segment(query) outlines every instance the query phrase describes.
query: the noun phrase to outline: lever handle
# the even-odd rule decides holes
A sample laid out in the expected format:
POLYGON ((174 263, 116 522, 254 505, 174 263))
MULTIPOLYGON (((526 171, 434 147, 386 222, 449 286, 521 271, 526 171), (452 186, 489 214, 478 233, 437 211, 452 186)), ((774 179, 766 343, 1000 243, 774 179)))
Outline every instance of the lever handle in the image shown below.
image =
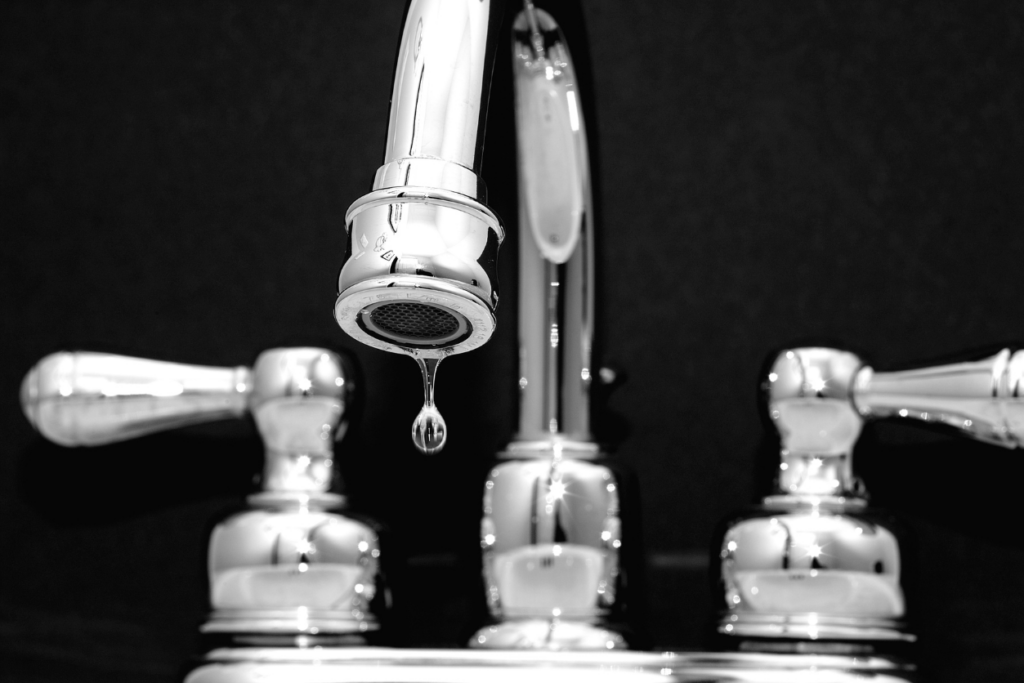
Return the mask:
POLYGON ((850 457, 865 420, 886 417, 910 419, 956 427, 965 436, 1009 448, 1024 447, 1024 353, 1005 349, 990 358, 903 371, 877 372, 854 354, 839 349, 814 347, 785 350, 775 358, 764 386, 769 412, 782 440, 779 486, 786 492, 821 493, 850 492, 854 487, 850 457))
POLYGON ((798 348, 782 352, 774 361, 765 385, 770 415, 783 435, 784 446, 793 450, 829 454, 849 453, 860 431, 860 426, 866 419, 890 417, 909 419, 952 426, 972 438, 1009 448, 1024 447, 1024 352, 1007 349, 985 359, 901 371, 877 372, 852 353, 832 348, 798 348))
POLYGON ((52 354, 39 361, 26 375, 21 386, 21 404, 27 419, 47 439, 65 446, 95 446, 124 440, 172 428, 244 415, 252 385, 248 367, 220 368, 181 364, 102 353, 65 351, 52 354))
POLYGON ((59 352, 45 357, 28 372, 21 386, 21 405, 30 423, 46 438, 64 446, 96 446, 186 425, 252 414, 267 450, 263 489, 272 492, 325 492, 330 485, 334 441, 340 436, 345 410, 353 392, 352 372, 340 355, 324 349, 304 347, 272 349, 262 352, 251 369, 245 367, 223 368, 189 365, 93 352, 59 352))
POLYGON ((1024 382, 1024 352, 1004 349, 993 356, 979 360, 895 372, 876 372, 867 366, 860 371, 853 398, 860 413, 866 417, 898 417, 951 426, 976 439, 1008 448, 1024 447, 1024 382))

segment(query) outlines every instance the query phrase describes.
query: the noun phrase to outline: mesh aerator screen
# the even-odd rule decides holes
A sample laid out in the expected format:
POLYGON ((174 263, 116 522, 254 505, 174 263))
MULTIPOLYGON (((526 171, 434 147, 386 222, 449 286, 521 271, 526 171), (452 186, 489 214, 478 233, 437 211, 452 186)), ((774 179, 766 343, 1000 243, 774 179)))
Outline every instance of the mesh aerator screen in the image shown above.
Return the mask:
POLYGON ((370 318, 375 326, 381 331, 403 337, 409 337, 426 341, 449 337, 459 330, 459 321, 450 313, 441 308, 425 304, 409 302, 383 304, 374 308, 370 314, 370 318))

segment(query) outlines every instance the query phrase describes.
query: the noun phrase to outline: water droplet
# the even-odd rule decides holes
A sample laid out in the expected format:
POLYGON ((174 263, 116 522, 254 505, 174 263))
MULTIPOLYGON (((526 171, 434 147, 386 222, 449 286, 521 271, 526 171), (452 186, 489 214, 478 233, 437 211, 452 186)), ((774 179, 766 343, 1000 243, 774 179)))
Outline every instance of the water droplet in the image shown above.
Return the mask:
POLYGON ((412 428, 412 436, 414 444, 420 452, 428 455, 433 454, 441 450, 445 444, 447 436, 444 418, 435 407, 424 405, 414 422, 412 428))
POLYGON ((434 389, 437 369, 442 357, 428 357, 414 356, 420 368, 423 380, 424 394, 424 403, 412 426, 412 439, 415 446, 420 452, 428 455, 436 453, 444 447, 447 437, 447 428, 443 417, 434 404, 434 389))

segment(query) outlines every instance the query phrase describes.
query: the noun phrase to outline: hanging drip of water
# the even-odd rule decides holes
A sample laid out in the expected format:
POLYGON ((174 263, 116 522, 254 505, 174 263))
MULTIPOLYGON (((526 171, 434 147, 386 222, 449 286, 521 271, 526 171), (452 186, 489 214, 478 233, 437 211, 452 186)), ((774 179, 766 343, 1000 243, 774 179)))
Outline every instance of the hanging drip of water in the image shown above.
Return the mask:
POLYGON ((426 357, 416 354, 414 358, 419 366, 422 374, 424 394, 424 403, 412 426, 412 439, 417 449, 422 453, 429 455, 436 453, 444 447, 447 437, 447 428, 443 417, 434 404, 434 391, 437 368, 442 360, 442 356, 426 357))

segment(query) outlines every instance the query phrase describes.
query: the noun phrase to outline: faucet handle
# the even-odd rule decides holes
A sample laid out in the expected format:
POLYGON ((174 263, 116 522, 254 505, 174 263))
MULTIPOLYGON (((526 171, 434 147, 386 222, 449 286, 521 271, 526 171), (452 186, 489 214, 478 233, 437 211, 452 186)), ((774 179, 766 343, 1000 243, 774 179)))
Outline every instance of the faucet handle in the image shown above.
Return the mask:
POLYGON ((276 348, 261 353, 252 369, 246 367, 224 368, 182 364, 95 352, 57 352, 42 359, 26 374, 21 387, 21 405, 30 423, 46 438, 64 446, 94 446, 120 441, 168 429, 252 413, 266 448, 265 491, 326 491, 330 483, 332 452, 352 390, 351 372, 341 356, 323 348, 276 348))
POLYGON ((866 366, 860 373, 854 398, 859 412, 866 417, 898 417, 951 426, 972 438, 1008 448, 1024 448, 1024 351, 1013 351, 1007 348, 992 356, 982 359, 893 372, 876 372, 866 366))
POLYGON ((838 349, 812 347, 785 350, 777 356, 772 364, 763 387, 767 399, 769 414, 781 435, 784 449, 821 455, 841 455, 850 453, 859 435, 863 419, 854 402, 855 383, 864 363, 857 355, 838 349))
POLYGON ((864 365, 862 360, 852 353, 832 348, 811 347, 785 350, 774 359, 763 386, 768 412, 781 438, 782 449, 778 485, 783 492, 822 495, 852 492, 856 487, 852 472, 851 454, 864 422, 864 416, 858 411, 853 398, 857 379, 864 365))
POLYGON ((42 358, 26 375, 21 386, 21 404, 28 421, 47 439, 64 446, 93 446, 116 442, 172 428, 243 415, 247 409, 252 386, 251 371, 246 367, 222 368, 181 364, 112 354, 76 351, 61 351, 42 358))
POLYGON ((262 490, 248 497, 248 507, 219 522, 211 533, 208 558, 211 614, 200 630, 218 639, 267 637, 298 644, 313 642, 354 642, 380 627, 376 613, 387 592, 379 566, 380 546, 375 527, 345 515, 345 497, 330 490, 334 481, 333 452, 354 389, 352 366, 344 356, 318 347, 274 348, 260 354, 252 367, 215 368, 88 352, 59 352, 46 357, 30 370, 22 385, 22 406, 30 422, 46 437, 65 446, 101 445, 170 428, 251 413, 266 448, 262 490))
POLYGON ((773 359, 763 385, 768 412, 782 439, 776 494, 764 498, 760 504, 727 520, 716 540, 720 597, 717 631, 734 649, 769 652, 888 654, 905 651, 917 637, 907 628, 901 533, 899 527, 867 505, 862 489, 852 470, 852 452, 867 416, 858 408, 858 393, 872 370, 857 356, 839 348, 807 347, 784 350, 773 359))
POLYGON ((1024 351, 1005 349, 992 356, 978 360, 891 372, 878 372, 850 352, 832 348, 811 347, 785 350, 775 358, 763 386, 769 415, 780 434, 782 445, 779 486, 786 493, 833 494, 857 489, 852 473, 851 454, 865 420, 888 417, 910 419, 953 427, 965 436, 1008 448, 1024 448, 1024 351))
POLYGON ((883 514, 868 508, 861 484, 852 474, 852 452, 866 420, 889 417, 912 419, 955 427, 966 436, 1010 448, 1024 446, 1024 353, 1005 349, 987 358, 909 370, 877 372, 854 354, 837 348, 807 347, 784 350, 773 359, 763 385, 768 413, 780 435, 781 449, 776 495, 765 497, 760 505, 729 520, 717 540, 721 596, 718 634, 741 641, 740 650, 835 652, 838 647, 866 653, 901 652, 917 639, 907 626, 902 532, 883 514))
POLYGON ((864 420, 878 418, 905 418, 954 427, 968 437, 1009 448, 1024 447, 1024 352, 1007 348, 987 358, 898 371, 878 372, 852 353, 833 348, 797 348, 784 351, 775 358, 764 386, 769 412, 782 437, 784 449, 826 455, 850 453, 864 420))

